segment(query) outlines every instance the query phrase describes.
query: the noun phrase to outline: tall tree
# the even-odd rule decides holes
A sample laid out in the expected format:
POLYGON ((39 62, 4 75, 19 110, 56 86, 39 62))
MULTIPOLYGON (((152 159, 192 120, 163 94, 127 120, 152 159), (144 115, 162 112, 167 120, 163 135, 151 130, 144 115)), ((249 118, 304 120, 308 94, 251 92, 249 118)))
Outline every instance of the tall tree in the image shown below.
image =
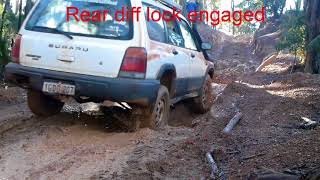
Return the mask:
POLYGON ((32 1, 33 0, 26 0, 26 4, 24 8, 24 13, 25 17, 28 15, 32 8, 34 4, 32 1))
MULTIPOLYGON (((0 23, 0 76, 1 76, 3 68, 3 64, 6 64, 8 61, 8 57, 7 44, 6 46, 7 41, 5 40, 7 40, 4 34, 4 28, 6 20, 7 12, 9 8, 10 2, 9 0, 5 0, 4 5, 4 6, 1 16, 0 23)), ((2 6, 3 5, 1 2, 0 6, 2 6)))
POLYGON ((286 0, 269 0, 265 1, 265 6, 267 13, 267 15, 270 15, 271 13, 272 19, 273 20, 275 20, 280 18, 283 13, 286 3, 286 0))
MULTIPOLYGON (((235 5, 234 0, 231 0, 231 7, 233 13, 235 10, 235 5)), ((235 35, 235 26, 232 26, 232 34, 235 35)))
POLYGON ((22 23, 22 0, 20 0, 19 5, 19 9, 18 22, 18 30, 19 30, 22 23))
POLYGON ((298 11, 301 9, 302 0, 295 0, 295 10, 298 11))
POLYGON ((19 11, 19 1, 21 0, 16 0, 15 5, 14 9, 15 7, 14 11, 15 9, 15 15, 17 15, 19 11))
POLYGON ((4 4, 4 7, 1 17, 0 32, 0 40, 2 38, 4 26, 5 18, 7 10, 9 6, 10 1, 8 0, 6 0, 4 4))
POLYGON ((320 56, 319 49, 314 46, 310 47, 310 43, 313 42, 312 44, 318 44, 313 41, 320 39, 320 38, 316 38, 320 36, 320 1, 318 0, 305 0, 304 2, 304 6, 306 26, 306 46, 310 48, 307 48, 305 64, 305 71, 311 73, 319 73, 319 68, 317 68, 317 59, 320 60, 320 56))

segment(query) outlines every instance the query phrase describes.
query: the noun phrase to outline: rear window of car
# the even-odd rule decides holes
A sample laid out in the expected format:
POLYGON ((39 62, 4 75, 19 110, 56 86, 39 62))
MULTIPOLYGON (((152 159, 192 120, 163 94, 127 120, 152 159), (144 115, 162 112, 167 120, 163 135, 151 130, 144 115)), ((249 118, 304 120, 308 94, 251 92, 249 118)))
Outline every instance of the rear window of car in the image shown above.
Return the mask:
MULTIPOLYGON (((131 8, 130 0, 120 0, 122 1, 114 0, 41 0, 28 21, 25 28, 27 30, 45 32, 49 29, 41 28, 33 28, 36 27, 44 27, 56 29, 65 33, 72 35, 86 36, 93 37, 115 39, 127 40, 132 39, 133 35, 133 23, 131 19, 126 19, 126 17, 120 21, 117 21, 114 16, 116 11, 119 11, 123 8, 131 8), (101 16, 99 21, 92 21, 85 22, 80 19, 80 13, 85 11, 89 11, 91 15, 95 11, 99 11, 101 16), (77 14, 78 20, 73 16, 68 15, 70 21, 67 21, 67 8, 75 7, 79 10, 77 14), (105 12, 106 9, 108 13, 105 12)), ((76 12, 71 9, 70 12, 76 12)))
MULTIPOLYGON (((146 22, 147 26, 147 29, 149 37, 152 40, 160 42, 166 42, 166 37, 164 23, 162 18, 158 18, 161 20, 157 21, 153 21, 151 20, 146 22)), ((151 13, 155 11, 156 10, 160 11, 160 9, 148 4, 143 3, 143 7, 145 14, 146 17, 147 15, 147 9, 149 6, 151 13)), ((159 17, 155 17, 153 18, 157 18, 159 17)), ((146 18, 147 20, 147 17, 146 18)))
MULTIPOLYGON (((167 32, 168 36, 168 43, 177 46, 185 48, 184 47, 184 40, 181 33, 178 22, 175 20, 171 21, 164 22, 166 23, 167 32)), ((172 15, 167 14, 165 15, 169 17, 165 17, 168 19, 170 19, 172 15)))

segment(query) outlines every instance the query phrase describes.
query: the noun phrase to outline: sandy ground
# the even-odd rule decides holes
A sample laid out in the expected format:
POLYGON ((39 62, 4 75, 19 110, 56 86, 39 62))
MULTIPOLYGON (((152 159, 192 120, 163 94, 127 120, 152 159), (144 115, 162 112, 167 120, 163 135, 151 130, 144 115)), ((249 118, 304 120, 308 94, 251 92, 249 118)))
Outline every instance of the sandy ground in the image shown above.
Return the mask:
POLYGON ((254 175, 262 171, 275 171, 287 174, 294 178, 305 175, 311 170, 319 167, 320 161, 320 128, 316 127, 306 130, 302 124, 305 118, 319 122, 320 76, 299 73, 288 74, 289 62, 283 62, 275 63, 267 67, 262 72, 254 73, 254 69, 262 62, 255 58, 249 45, 250 37, 239 37, 224 42, 221 53, 217 61, 218 69, 213 86, 215 90, 214 96, 216 100, 211 112, 204 115, 190 114, 188 102, 180 103, 172 109, 170 124, 165 130, 158 132, 147 129, 142 129, 135 133, 127 133, 111 115, 90 115, 78 112, 77 107, 66 106, 63 112, 53 117, 47 118, 34 118, 26 107, 24 91, 14 87, 1 87, 0 94, 0 126, 5 123, 7 128, 2 129, 0 133, 0 179, 209 179, 210 169, 205 157, 205 152, 211 152, 219 167, 228 179, 247 179, 250 175, 254 180, 254 175), (223 134, 222 130, 235 113, 237 108, 245 115, 229 135, 223 134))

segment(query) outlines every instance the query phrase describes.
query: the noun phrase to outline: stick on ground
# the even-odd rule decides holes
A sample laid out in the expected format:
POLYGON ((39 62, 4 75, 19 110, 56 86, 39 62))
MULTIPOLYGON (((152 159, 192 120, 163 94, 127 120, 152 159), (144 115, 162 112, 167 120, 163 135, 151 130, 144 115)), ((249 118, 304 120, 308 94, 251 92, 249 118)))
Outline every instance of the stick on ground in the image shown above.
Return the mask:
POLYGON ((233 117, 225 128, 224 127, 223 133, 229 134, 234 127, 235 127, 242 117, 244 115, 240 112, 236 112, 238 113, 233 117))
POLYGON ((214 160, 214 159, 210 152, 209 152, 205 154, 207 155, 206 156, 207 160, 211 167, 211 173, 210 178, 215 179, 218 177, 219 179, 224 180, 226 179, 223 171, 219 171, 218 167, 215 161, 214 160))

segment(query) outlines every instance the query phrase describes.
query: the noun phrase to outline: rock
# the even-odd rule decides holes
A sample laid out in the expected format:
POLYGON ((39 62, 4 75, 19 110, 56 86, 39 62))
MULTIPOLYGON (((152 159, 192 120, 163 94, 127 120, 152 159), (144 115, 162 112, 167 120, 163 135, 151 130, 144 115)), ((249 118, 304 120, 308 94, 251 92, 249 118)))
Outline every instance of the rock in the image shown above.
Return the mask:
POLYGON ((273 63, 277 58, 277 54, 275 53, 273 54, 272 55, 265 58, 262 63, 257 69, 256 72, 260 72, 263 68, 273 63))
POLYGON ((276 52, 276 48, 275 48, 279 41, 280 41, 280 38, 281 32, 279 31, 272 33, 261 36, 256 38, 254 42, 254 47, 255 51, 254 52, 258 57, 262 57, 263 58, 275 52, 276 52))
POLYGON ((304 122, 298 127, 301 129, 309 130, 314 129, 319 125, 319 123, 315 121, 313 121, 310 119, 305 117, 301 117, 303 120, 304 122))

